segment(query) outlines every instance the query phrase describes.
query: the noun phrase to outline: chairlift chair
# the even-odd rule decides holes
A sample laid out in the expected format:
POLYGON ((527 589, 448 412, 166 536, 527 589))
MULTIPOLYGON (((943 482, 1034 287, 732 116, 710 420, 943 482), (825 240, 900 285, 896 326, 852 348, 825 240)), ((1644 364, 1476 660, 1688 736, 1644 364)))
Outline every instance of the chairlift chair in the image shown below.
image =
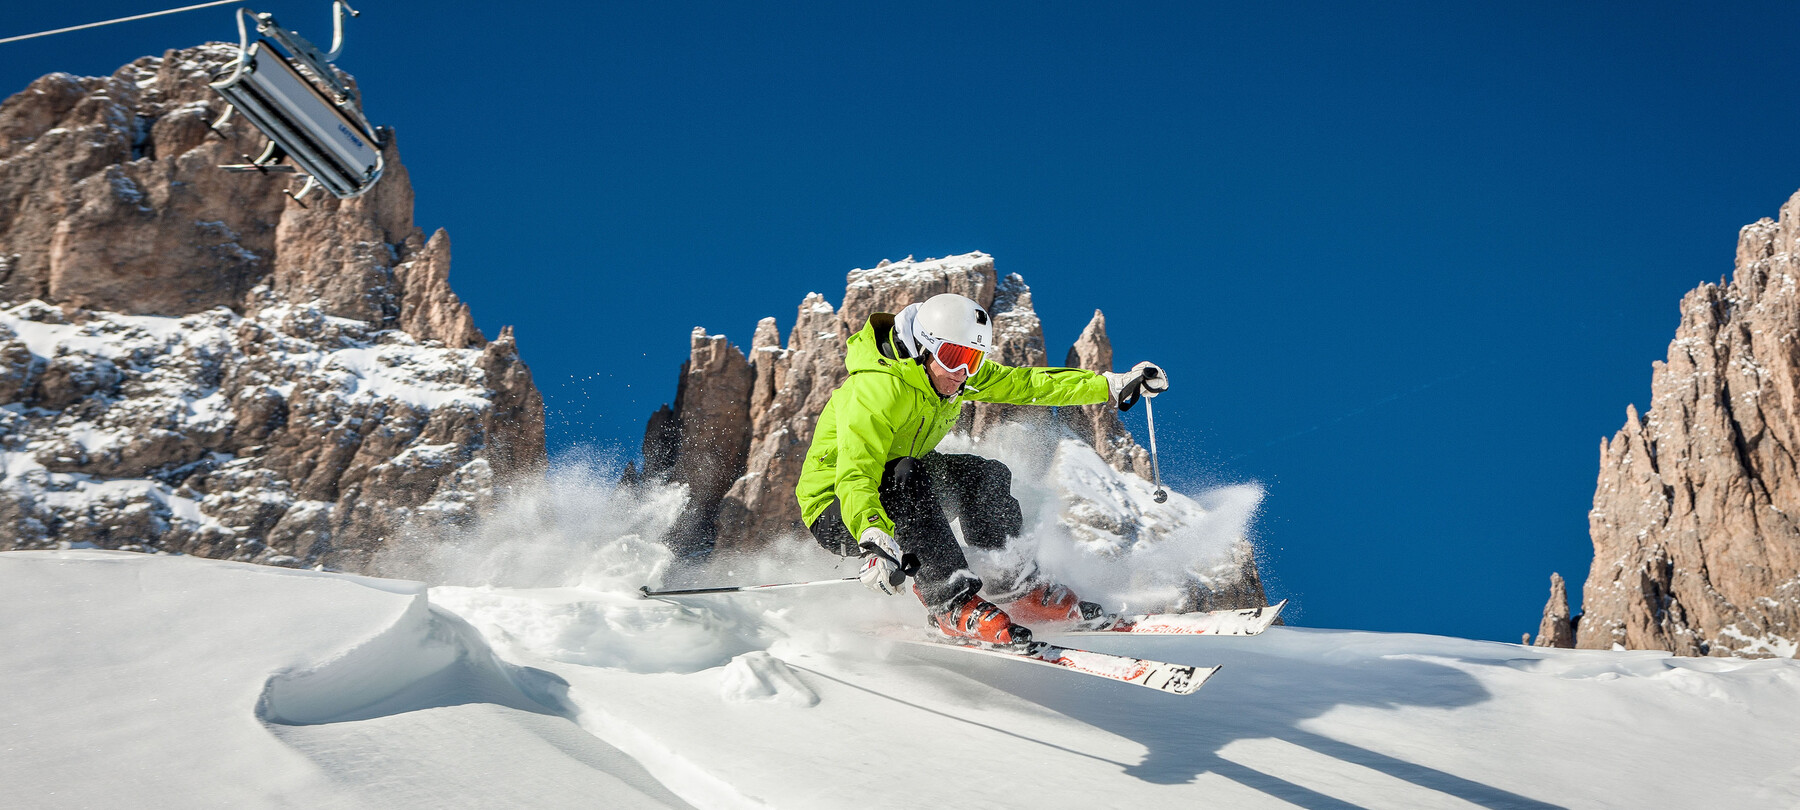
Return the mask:
POLYGON ((379 180, 384 168, 382 131, 368 124, 353 95, 328 66, 342 52, 344 12, 357 16, 344 0, 334 0, 334 37, 332 49, 324 54, 302 36, 277 24, 272 15, 240 7, 237 18, 240 35, 239 57, 228 77, 209 85, 231 104, 213 126, 216 131, 237 110, 270 140, 260 157, 246 159, 249 163, 220 166, 230 172, 301 172, 307 177, 299 192, 284 192, 299 202, 314 186, 321 186, 340 200, 365 194, 379 180), (269 38, 250 43, 246 26, 246 15, 256 18, 258 34, 269 38), (293 163, 280 163, 285 156, 293 163))

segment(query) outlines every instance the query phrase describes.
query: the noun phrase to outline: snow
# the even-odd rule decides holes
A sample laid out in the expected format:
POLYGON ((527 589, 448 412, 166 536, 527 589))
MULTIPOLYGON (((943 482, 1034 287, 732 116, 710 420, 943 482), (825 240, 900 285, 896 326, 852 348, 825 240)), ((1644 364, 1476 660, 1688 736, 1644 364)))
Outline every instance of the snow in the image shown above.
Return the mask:
POLYGON ((920 261, 911 256, 897 262, 883 259, 875 268, 860 268, 850 271, 848 281, 849 287, 872 287, 882 289, 892 289, 912 283, 940 283, 943 278, 960 276, 984 264, 991 264, 992 257, 979 251, 938 258, 930 258, 920 261))
MULTIPOLYGON (((1800 717, 1800 661, 1669 657, 1666 653, 1553 650, 1431 636, 1280 627, 1254 638, 1081 638, 1086 647, 1224 667, 1196 696, 1176 697, 1013 662, 884 642, 859 631, 907 609, 851 585, 756 596, 645 600, 627 591, 623 572, 560 588, 450 587, 169 556, 74 550, 0 553, 0 679, 9 686, 0 714, 0 803, 8 806, 357 807, 1096 807, 1145 806, 1443 808, 1793 807, 1800 799, 1800 775, 1785 740, 1800 717)), ((663 561, 644 549, 609 549, 652 575, 663 561)))
POLYGON ((8 698, 0 708, 0 805, 43 807, 471 806, 470 796, 489 796, 486 806, 573 806, 600 795, 621 808, 681 806, 627 757, 567 722, 555 676, 502 663, 459 619, 430 605, 423 585, 127 552, 65 551, 0 553, 1 602, 16 613, 3 630, 8 698))
POLYGON ((434 354, 477 355, 478 351, 440 349, 381 347, 358 347, 331 352, 323 367, 348 372, 351 378, 350 393, 399 400, 420 409, 430 410, 451 405, 480 409, 488 407, 488 401, 469 388, 459 384, 433 382, 431 377, 448 374, 452 367, 434 354))
POLYGON ((720 678, 720 698, 729 703, 774 702, 806 709, 819 703, 819 697, 784 662, 765 651, 754 651, 734 657, 725 667, 720 678))
POLYGON ((1264 493, 1255 483, 1219 487, 1191 496, 1170 489, 1166 503, 1156 503, 1151 482, 1111 469, 1091 446, 1072 437, 1047 434, 1014 424, 1005 424, 976 441, 955 433, 939 447, 943 452, 971 452, 1003 460, 1014 473, 1013 492, 1020 499, 1027 529, 1023 542, 1000 554, 970 553, 976 572, 986 577, 992 569, 1016 563, 1016 554, 1031 554, 1042 569, 1083 594, 1128 612, 1158 612, 1180 602, 1189 580, 1195 578, 1210 586, 1228 586, 1236 581, 1248 548, 1247 539, 1264 493))
POLYGON ((1770 632, 1755 636, 1746 634, 1735 624, 1721 630, 1721 636, 1741 642, 1735 648, 1742 653, 1767 655, 1784 658, 1794 658, 1800 651, 1800 646, 1795 640, 1770 632))
MULTIPOLYGON (((854 583, 736 595, 644 599, 638 586, 809 581, 847 576, 846 564, 804 542, 753 555, 718 555, 707 569, 679 570, 661 541, 688 497, 684 487, 617 488, 615 470, 561 466, 539 487, 521 487, 478 523, 396 543, 377 563, 438 584, 281 569, 184 557, 78 550, 0 553, 0 684, 0 806, 906 808, 932 806, 1083 808, 1142 806, 1437 808, 1793 807, 1800 802, 1800 773, 1784 740, 1800 720, 1800 660, 1672 657, 1664 653, 1557 650, 1421 635, 1278 627, 1256 637, 1079 637, 1079 646, 1222 669, 1195 696, 1177 697, 1048 668, 889 641, 879 635, 924 621, 915 599, 872 595, 854 583)), ((1118 605, 1159 588, 1158 569, 1200 566, 1237 545, 1262 494, 1252 486, 1173 494, 1161 515, 1143 487, 1061 442, 1034 443, 1001 431, 978 445, 1012 463, 1036 552, 1046 569, 1088 570, 1094 596, 1118 605), (1082 538, 1066 508, 1072 481, 1111 494, 1095 508, 1163 525, 1116 546, 1082 538)), ((168 495, 174 514, 195 509, 168 495)))
MULTIPOLYGON (((174 556, 82 549, 0 552, 0 801, 2 807, 446 807, 801 808, 1024 807, 1595 808, 1800 806, 1800 775, 1787 740, 1800 720, 1800 660, 1673 657, 1665 653, 1556 650, 1423 635, 1277 626, 1258 637, 1080 637, 1077 646, 1222 669, 1194 696, 1178 697, 1053 669, 883 639, 925 620, 916 599, 874 596, 854 583, 746 594, 649 599, 637 587, 811 581, 847 577, 850 565, 803 541, 682 569, 662 543, 689 496, 675 486, 617 487, 617 470, 560 465, 539 485, 520 484, 481 520, 394 539, 375 559, 389 580, 174 556)), ((1005 427, 978 441, 956 436, 943 449, 980 452, 1008 462, 1029 529, 1013 553, 1031 555, 1049 574, 1117 610, 1170 600, 1186 579, 1233 568, 1263 497, 1253 484, 1153 499, 1149 483, 1111 471, 1088 446, 1005 427)), ((105 499, 160 500, 174 521, 212 521, 196 503, 151 480, 105 481, 47 470, 28 453, 3 452, 5 480, 74 504, 105 499)), ((388 396, 432 396, 442 351, 351 342, 328 362, 388 396)), ((62 352, 78 334, 22 317, 10 321, 62 352)), ((424 444, 407 450, 426 460, 445 448, 424 444)), ((972 554, 976 567, 1007 562, 972 554)))

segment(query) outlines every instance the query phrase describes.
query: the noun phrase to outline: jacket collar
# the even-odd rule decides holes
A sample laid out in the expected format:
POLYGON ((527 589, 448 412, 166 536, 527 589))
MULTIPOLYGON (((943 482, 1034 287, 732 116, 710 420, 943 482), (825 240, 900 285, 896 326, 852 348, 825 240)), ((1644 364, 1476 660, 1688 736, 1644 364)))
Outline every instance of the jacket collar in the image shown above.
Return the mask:
POLYGON ((875 313, 868 319, 863 328, 848 341, 845 364, 850 373, 880 372, 895 375, 910 386, 937 397, 941 397, 934 388, 925 369, 918 358, 911 357, 904 344, 894 339, 894 316, 887 313, 875 313))

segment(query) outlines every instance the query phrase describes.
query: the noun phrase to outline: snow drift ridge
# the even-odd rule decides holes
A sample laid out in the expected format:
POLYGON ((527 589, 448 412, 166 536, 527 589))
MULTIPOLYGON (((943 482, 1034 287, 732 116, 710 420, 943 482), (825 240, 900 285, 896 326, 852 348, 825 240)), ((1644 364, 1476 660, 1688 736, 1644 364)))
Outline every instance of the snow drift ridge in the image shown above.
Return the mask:
POLYGON ((255 714, 266 722, 285 725, 307 725, 360 720, 462 703, 489 703, 530 712, 573 718, 574 712, 566 703, 567 683, 555 675, 536 669, 512 665, 497 658, 479 632, 458 616, 431 605, 422 585, 396 622, 376 636, 316 667, 281 671, 267 678, 255 714))

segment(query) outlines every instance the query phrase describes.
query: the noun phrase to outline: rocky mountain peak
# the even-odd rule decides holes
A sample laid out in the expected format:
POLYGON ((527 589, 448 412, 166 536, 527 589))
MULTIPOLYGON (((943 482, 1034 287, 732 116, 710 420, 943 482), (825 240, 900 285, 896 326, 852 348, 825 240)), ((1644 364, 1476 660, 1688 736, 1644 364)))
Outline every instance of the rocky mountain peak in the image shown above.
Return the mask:
MULTIPOLYGON (((1583 612, 1573 630, 1573 645, 1585 648, 1663 649, 1686 655, 1794 656, 1800 647, 1800 469, 1791 450, 1800 443, 1800 272, 1800 196, 1782 206, 1778 220, 1763 219, 1741 229, 1732 279, 1701 285, 1682 298, 1680 322, 1665 361, 1653 364, 1650 407, 1645 414, 1628 405, 1623 429, 1599 446, 1600 472, 1589 524, 1595 555, 1583 595, 1583 612)), ((1557 631, 1557 600, 1554 590, 1538 643, 1567 644, 1571 638, 1557 631)))
POLYGON ((840 313, 842 321, 852 329, 860 329, 869 316, 876 312, 896 312, 906 304, 922 301, 934 295, 949 293, 962 295, 991 310, 997 281, 992 257, 978 252, 916 262, 911 256, 900 262, 884 260, 871 269, 855 269, 849 272, 840 313))
POLYGON ((232 174, 216 168, 262 150, 263 138, 240 116, 213 130, 225 104, 207 85, 235 56, 235 46, 211 44, 139 59, 104 77, 44 76, 0 105, 0 542, 0 549, 74 543, 360 570, 390 537, 417 519, 464 520, 492 491, 496 478, 535 467, 543 459, 542 402, 509 329, 488 343, 449 284, 450 239, 441 229, 429 237, 413 223, 413 191, 391 132, 385 148, 386 174, 367 195, 343 201, 318 193, 300 204, 284 194, 292 175, 232 174))
POLYGON ((347 201, 316 193, 300 206, 281 192, 293 183, 291 174, 231 174, 216 168, 260 151, 263 137, 240 117, 212 130, 226 105, 207 85, 235 56, 235 46, 213 44, 141 58, 104 78, 49 74, 0 104, 0 252, 8 261, 0 286, 0 301, 44 300, 68 306, 134 315, 182 316, 220 306, 251 315, 263 300, 316 302, 324 314, 394 327, 455 348, 479 347, 483 340, 466 308, 448 287, 449 237, 441 231, 429 239, 412 221, 414 193, 391 132, 384 154, 389 169, 370 193, 347 201), (265 285, 273 297, 250 294, 265 285))

